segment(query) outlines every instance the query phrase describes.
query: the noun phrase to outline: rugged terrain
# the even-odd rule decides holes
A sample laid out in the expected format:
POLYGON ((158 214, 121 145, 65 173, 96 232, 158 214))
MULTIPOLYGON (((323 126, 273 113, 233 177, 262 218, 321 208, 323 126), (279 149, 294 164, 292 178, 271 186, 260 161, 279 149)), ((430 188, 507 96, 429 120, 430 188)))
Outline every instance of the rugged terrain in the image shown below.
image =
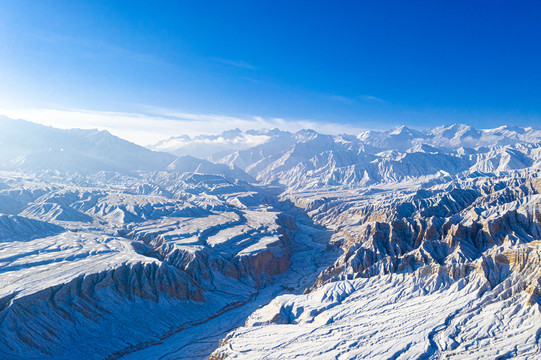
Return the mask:
POLYGON ((154 152, 98 130, 59 130, 17 120, 1 119, 0 172, 0 353, 7 359, 104 359, 204 359, 366 358, 403 359, 535 358, 541 356, 541 130, 506 126, 481 131, 463 124, 420 131, 401 127, 387 131, 333 136, 308 130, 292 133, 276 130, 230 131, 220 135, 170 138, 153 146, 154 152))

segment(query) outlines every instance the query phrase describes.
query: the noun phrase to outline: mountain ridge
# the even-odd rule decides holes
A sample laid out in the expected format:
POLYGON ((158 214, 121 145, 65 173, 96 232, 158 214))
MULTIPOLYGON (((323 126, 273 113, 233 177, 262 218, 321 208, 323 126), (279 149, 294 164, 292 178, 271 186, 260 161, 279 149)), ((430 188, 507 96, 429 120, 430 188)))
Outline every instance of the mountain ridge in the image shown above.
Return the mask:
POLYGON ((423 131, 403 127, 354 135, 327 135, 308 129, 293 133, 277 130, 244 132, 236 129, 211 137, 189 138, 198 147, 206 141, 231 144, 247 134, 267 139, 248 148, 232 148, 210 160, 157 153, 96 130, 59 130, 17 121, 0 123, 7 131, 0 134, 0 213, 0 340, 0 351, 6 359, 74 358, 172 359, 189 357, 202 359, 339 357, 376 358, 494 358, 511 355, 534 358, 540 356, 541 290, 541 132, 532 128, 504 127, 480 130, 460 124, 423 131))

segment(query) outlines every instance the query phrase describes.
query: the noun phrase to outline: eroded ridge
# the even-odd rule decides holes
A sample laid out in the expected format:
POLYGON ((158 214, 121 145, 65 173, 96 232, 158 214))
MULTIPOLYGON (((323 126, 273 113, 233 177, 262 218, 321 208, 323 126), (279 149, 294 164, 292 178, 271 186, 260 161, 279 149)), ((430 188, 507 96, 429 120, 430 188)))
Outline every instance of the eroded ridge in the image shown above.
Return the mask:
POLYGON ((278 130, 229 131, 217 136, 173 137, 153 146, 172 153, 155 152, 98 130, 63 130, 0 117, 1 136, 0 153, 0 350, 3 359, 81 358, 96 359, 215 359, 360 358, 418 359, 540 358, 541 130, 508 126, 481 130, 460 124, 419 131, 402 126, 388 131, 368 131, 353 135, 325 135, 309 129, 294 133, 278 130))
POLYGON ((541 313, 541 182, 537 173, 458 179, 433 185, 379 187, 377 191, 364 190, 356 194, 340 191, 325 193, 326 202, 320 202, 305 195, 289 194, 288 198, 307 208, 315 218, 336 228, 331 243, 342 248, 343 253, 335 263, 321 273, 315 284, 302 295, 282 295, 251 315, 244 326, 231 333, 222 340, 220 348, 213 353, 212 359, 249 358, 293 359, 299 356, 318 358, 447 358, 460 359, 510 357, 534 358, 540 355, 541 313))

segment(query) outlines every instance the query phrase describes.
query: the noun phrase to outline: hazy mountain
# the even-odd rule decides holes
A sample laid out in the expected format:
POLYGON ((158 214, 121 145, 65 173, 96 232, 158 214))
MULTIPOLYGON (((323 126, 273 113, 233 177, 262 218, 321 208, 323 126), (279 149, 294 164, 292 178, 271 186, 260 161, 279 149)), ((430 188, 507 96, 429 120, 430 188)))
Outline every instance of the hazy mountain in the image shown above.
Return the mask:
POLYGON ((150 170, 164 169, 176 158, 170 154, 154 152, 142 147, 112 135, 106 131, 73 129, 67 130, 58 129, 20 120, 16 120, 0 117, 0 165, 3 170, 28 170, 33 171, 46 170, 75 171, 88 173, 103 170, 115 171, 150 170))
POLYGON ((201 159, 186 155, 178 158, 167 167, 167 170, 188 173, 210 174, 221 175, 231 179, 237 179, 250 182, 255 180, 253 178, 240 169, 234 166, 230 167, 222 164, 217 164, 201 159))
POLYGON ((466 125, 454 125, 421 132, 402 126, 386 132, 365 132, 356 137, 344 135, 336 136, 322 135, 312 130, 304 130, 294 134, 282 134, 268 142, 250 149, 235 152, 218 160, 220 163, 238 166, 258 180, 267 184, 281 184, 290 189, 315 188, 322 186, 343 186, 348 187, 363 186, 383 182, 394 182, 415 177, 431 177, 447 174, 453 175, 465 172, 479 171, 488 172, 514 170, 536 165, 536 153, 523 144, 538 144, 541 139, 541 131, 530 128, 502 128, 486 130, 478 130, 466 125))
POLYGON ((164 151, 178 156, 189 155, 204 159, 215 159, 226 155, 234 151, 247 149, 267 142, 285 133, 277 129, 265 130, 249 130, 245 132, 238 129, 233 129, 222 133, 219 135, 201 135, 191 138, 186 135, 173 136, 167 139, 161 141, 149 147, 150 149, 158 151, 164 151))

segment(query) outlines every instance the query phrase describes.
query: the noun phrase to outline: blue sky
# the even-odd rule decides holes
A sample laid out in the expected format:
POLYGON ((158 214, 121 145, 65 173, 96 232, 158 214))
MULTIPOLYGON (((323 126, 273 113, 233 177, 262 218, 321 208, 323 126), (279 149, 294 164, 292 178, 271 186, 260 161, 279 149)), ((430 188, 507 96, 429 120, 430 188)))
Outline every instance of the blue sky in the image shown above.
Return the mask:
POLYGON ((81 121, 91 122, 90 116, 79 118, 74 113, 132 115, 144 119, 186 120, 177 131, 191 132, 190 121, 205 125, 205 117, 214 116, 222 124, 237 118, 242 126, 271 124, 333 128, 386 128, 401 124, 419 128, 464 121, 479 128, 504 124, 541 125, 541 1, 475 1, 205 1, 25 1, 5 0, 0 5, 0 107, 6 115, 31 118, 48 117, 52 110, 72 112, 72 126, 82 126, 81 121))

